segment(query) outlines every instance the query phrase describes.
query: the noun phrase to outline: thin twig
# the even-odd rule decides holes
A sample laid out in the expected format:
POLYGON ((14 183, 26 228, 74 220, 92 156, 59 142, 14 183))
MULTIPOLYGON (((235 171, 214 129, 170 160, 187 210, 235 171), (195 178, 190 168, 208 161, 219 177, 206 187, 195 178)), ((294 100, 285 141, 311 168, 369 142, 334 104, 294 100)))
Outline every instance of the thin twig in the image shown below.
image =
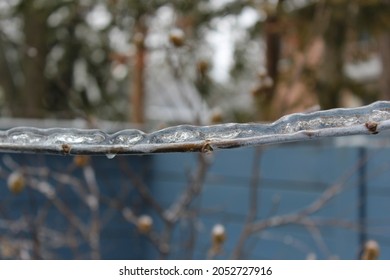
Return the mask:
POLYGON ((343 175, 339 181, 330 187, 324 192, 322 193, 320 197, 308 206, 301 210, 296 213, 276 216, 255 222, 252 223, 247 226, 243 235, 242 240, 239 241, 232 255, 232 258, 236 259, 241 257, 242 249, 246 240, 249 236, 271 227, 276 227, 283 226, 289 224, 301 224, 306 226, 309 224, 313 225, 312 220, 308 219, 309 216, 317 212, 324 207, 324 206, 347 186, 347 182, 364 163, 365 165, 369 157, 364 158, 359 160, 357 164, 347 172, 343 174, 343 175))
POLYGON ((91 213, 91 221, 88 241, 90 245, 91 249, 91 255, 92 259, 100 259, 100 216, 99 212, 100 206, 100 193, 98 185, 96 179, 95 173, 93 169, 90 165, 86 165, 83 169, 84 177, 90 192, 89 197, 87 200, 91 213))
POLYGON ((167 221, 171 223, 175 223, 179 218, 179 217, 183 212, 191 203, 201 192, 207 172, 211 162, 207 155, 199 154, 198 157, 198 164, 196 172, 191 176, 189 183, 184 192, 176 202, 167 210, 166 210, 164 215, 167 221))
POLYGON ((252 177, 250 187, 249 196, 248 201, 249 199, 249 204, 248 213, 242 230, 236 246, 232 254, 232 258, 237 259, 241 258, 243 251, 244 244, 248 237, 251 233, 251 228, 254 221, 255 221, 258 210, 258 193, 260 173, 260 166, 262 150, 257 147, 254 157, 252 168, 252 177))
POLYGON ((137 190, 140 195, 157 213, 163 220, 164 218, 164 211, 163 207, 159 204, 150 191, 150 189, 141 179, 138 175, 133 172, 131 168, 127 163, 127 162, 121 159, 120 158, 119 163, 120 169, 125 173, 130 180, 135 189, 137 190))

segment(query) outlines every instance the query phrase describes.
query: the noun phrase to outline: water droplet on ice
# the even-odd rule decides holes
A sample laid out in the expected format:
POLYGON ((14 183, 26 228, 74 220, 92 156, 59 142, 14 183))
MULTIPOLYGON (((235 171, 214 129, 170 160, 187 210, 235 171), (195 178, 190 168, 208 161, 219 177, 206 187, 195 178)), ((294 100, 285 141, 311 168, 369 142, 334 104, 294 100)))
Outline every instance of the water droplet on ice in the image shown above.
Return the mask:
POLYGON ((117 154, 113 154, 109 153, 110 154, 106 154, 106 157, 109 159, 113 159, 116 155, 117 154))

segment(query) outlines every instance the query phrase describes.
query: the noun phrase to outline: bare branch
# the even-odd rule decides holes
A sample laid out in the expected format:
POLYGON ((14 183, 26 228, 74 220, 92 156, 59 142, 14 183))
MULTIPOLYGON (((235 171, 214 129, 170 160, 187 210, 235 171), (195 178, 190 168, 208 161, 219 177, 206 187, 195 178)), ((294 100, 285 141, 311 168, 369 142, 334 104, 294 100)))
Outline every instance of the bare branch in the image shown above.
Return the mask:
POLYGON ((165 215, 166 220, 173 224, 178 220, 180 215, 202 191, 202 188, 208 168, 210 164, 210 159, 206 155, 200 154, 199 157, 197 171, 193 174, 185 191, 177 201, 177 202, 170 207, 166 212, 165 210, 165 215))
POLYGON ((155 199, 149 189, 149 188, 137 174, 135 174, 127 163, 128 162, 120 160, 122 161, 118 162, 120 163, 120 167, 121 169, 124 173, 130 180, 135 189, 137 189, 138 192, 143 199, 152 207, 153 207, 156 212, 164 219, 164 210, 161 206, 155 199))
POLYGON ((242 230, 233 254, 233 258, 237 259, 240 258, 243 251, 243 248, 247 239, 251 234, 251 229, 254 221, 255 221, 258 209, 258 195, 260 166, 261 156, 262 152, 260 148, 257 148, 255 153, 253 165, 252 170, 252 177, 250 187, 249 198, 249 207, 248 212, 245 223, 242 230))
POLYGON ((100 259, 100 216, 99 211, 100 197, 100 193, 98 185, 96 179, 95 172, 91 166, 88 165, 83 168, 84 177, 90 192, 87 199, 87 205, 89 206, 91 213, 91 221, 88 240, 91 248, 91 253, 92 259, 100 259))
POLYGON ((241 257, 245 242, 248 237, 265 229, 273 227, 277 227, 292 224, 300 224, 308 228, 310 233, 312 234, 320 248, 329 255, 324 244, 321 240, 320 232, 313 221, 309 216, 317 212, 321 209, 347 186, 347 182, 363 164, 367 163, 368 157, 360 159, 356 165, 343 175, 339 181, 330 187, 321 194, 320 197, 305 208, 295 213, 275 216, 269 218, 246 224, 238 242, 233 252, 232 257, 233 259, 237 259, 241 257))

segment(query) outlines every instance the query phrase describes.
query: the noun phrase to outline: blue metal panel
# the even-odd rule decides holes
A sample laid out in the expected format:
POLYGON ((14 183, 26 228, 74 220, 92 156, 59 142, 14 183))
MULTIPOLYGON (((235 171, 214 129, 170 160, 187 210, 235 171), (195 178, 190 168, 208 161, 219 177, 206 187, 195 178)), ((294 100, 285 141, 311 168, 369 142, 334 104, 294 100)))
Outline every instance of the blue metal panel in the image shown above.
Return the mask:
MULTIPOLYGON (((356 187, 358 154, 356 149, 337 149, 312 145, 271 146, 263 151, 260 168, 260 182, 258 188, 258 210, 257 217, 263 219, 271 215, 279 215, 295 213, 311 204, 314 200, 318 199, 324 190, 339 182, 345 174, 355 167, 350 179, 345 182, 346 190, 340 193, 324 207, 314 214, 314 218, 337 222, 354 223, 357 219, 356 187)), ((199 199, 200 205, 196 204, 202 214, 199 218, 202 228, 198 234, 197 249, 194 255, 198 258, 207 257, 207 249, 210 245, 210 231, 213 224, 220 223, 224 224, 230 237, 225 249, 230 254, 240 232, 249 208, 250 188, 255 150, 250 148, 228 151, 220 151, 214 154, 214 160, 207 176, 203 191, 199 199)), ((356 232, 339 228, 334 226, 325 226, 319 230, 325 234, 324 239, 325 246, 330 251, 326 254, 320 251, 312 236, 304 227, 295 225, 268 229, 267 232, 275 232, 283 238, 287 237, 305 243, 309 243, 308 247, 320 258, 328 258, 336 255, 341 258, 356 258, 358 241, 356 232)), ((190 167, 197 166, 193 155, 159 155, 155 163, 154 170, 155 177, 151 183, 153 191, 156 195, 166 206, 175 201, 182 189, 187 183, 190 167), (183 161, 183 165, 177 164, 183 161)), ((265 244, 259 252, 246 255, 247 258, 279 258, 296 259, 305 258, 308 251, 303 253, 296 250, 290 250, 292 245, 276 240, 265 242, 261 234, 256 238, 265 244), (269 244, 278 244, 278 250, 269 244)))
MULTIPOLYGON (((344 259, 352 259, 357 257, 359 250, 358 229, 349 227, 358 221, 358 170, 359 148, 336 148, 329 145, 316 145, 295 144, 291 145, 270 146, 263 149, 259 171, 260 177, 257 194, 258 200, 257 219, 266 219, 273 216, 297 213, 321 197, 324 191, 340 181, 348 171, 352 175, 345 183, 346 188, 310 217, 315 221, 323 223, 318 227, 322 236, 313 235, 305 226, 297 224, 268 228, 247 239, 243 257, 253 259, 302 259, 312 252, 319 258, 338 257, 344 259)), ((223 252, 217 258, 230 258, 239 238, 250 207, 251 187, 255 149, 251 148, 215 151, 213 162, 207 174, 202 194, 191 204, 192 213, 182 213, 193 218, 184 220, 176 226, 172 240, 172 253, 169 258, 189 258, 202 259, 207 258, 211 243, 211 228, 219 222, 226 227, 227 239, 223 252), (188 240, 193 237, 192 247, 188 240)), ((165 209, 171 206, 185 190, 197 164, 197 154, 161 154, 150 157, 117 157, 111 160, 104 157, 93 157, 91 164, 95 171, 101 194, 120 202, 122 206, 130 207, 136 215, 147 213, 153 217, 155 231, 159 234, 164 226, 158 214, 142 199, 134 185, 133 176, 138 177, 149 189, 155 200, 165 209)), ((375 153, 366 164, 367 182, 367 206, 368 238, 375 238, 381 246, 382 258, 390 258, 390 221, 388 216, 390 192, 388 185, 390 181, 389 163, 390 149, 367 149, 368 154, 375 153)), ((124 219, 119 209, 111 211, 105 216, 110 207, 102 200, 100 211, 105 222, 102 226, 101 239, 101 256, 105 259, 145 259, 158 257, 157 250, 137 231, 135 227, 124 219)), ((30 205, 28 191, 16 196, 11 194, 6 187, 6 176, 0 182, 0 218, 16 219, 28 215, 35 216, 47 201, 42 195, 34 194, 35 205, 30 205)), ((82 169, 73 166, 71 157, 19 155, 1 155, 10 156, 19 164, 40 167, 48 166, 55 172, 70 173, 84 183, 82 169)), ((57 189, 61 194, 61 199, 84 221, 90 221, 90 211, 66 183, 57 189)), ((68 221, 51 205, 47 220, 54 229, 67 230, 68 221)), ((73 258, 72 252, 64 249, 58 252, 57 258, 73 258)), ((4 175, 10 171, 0 159, 0 164, 4 175)), ((86 244, 79 244, 80 248, 86 252, 90 249, 86 244)), ((2 234, 11 234, 3 229, 2 234)))
MULTIPOLYGON (((73 164, 73 157, 14 154, 2 154, 0 158, 0 166, 3 176, 0 182, 0 219, 15 220, 19 218, 24 218, 31 224, 31 228, 27 231, 7 231, 4 227, 1 231, 2 238, 24 238, 29 236, 33 239, 34 229, 38 215, 47 211, 43 219, 37 226, 44 226, 50 229, 72 234, 79 235, 71 226, 69 220, 49 201, 40 193, 27 188, 21 194, 15 195, 10 192, 7 187, 7 179, 6 175, 13 171, 4 164, 4 159, 13 162, 26 172, 28 168, 44 169, 48 167, 49 173, 41 176, 33 172, 26 176, 41 181, 47 180, 56 190, 56 195, 77 218, 89 225, 91 221, 91 211, 76 193, 71 185, 57 182, 53 177, 66 173, 81 183, 79 187, 87 191, 85 179, 81 168, 77 167, 73 164)), ((147 253, 143 249, 146 243, 135 230, 134 226, 125 221, 120 211, 110 211, 104 199, 100 203, 101 225, 100 241, 101 255, 102 259, 138 259, 147 258, 147 253)), ((114 199, 124 206, 130 206, 136 211, 143 212, 144 204, 134 190, 128 178, 120 171, 120 160, 125 160, 128 167, 132 169, 139 174, 149 161, 149 157, 131 157, 109 160, 105 157, 93 157, 90 164, 94 169, 100 193, 106 198, 114 199), (123 188, 128 190, 122 194, 123 188)), ((82 237, 83 242, 78 244, 76 250, 62 247, 57 248, 53 247, 50 254, 45 257, 65 259, 74 258, 90 258, 90 248, 82 237)), ((32 256, 38 258, 41 256, 32 256)))

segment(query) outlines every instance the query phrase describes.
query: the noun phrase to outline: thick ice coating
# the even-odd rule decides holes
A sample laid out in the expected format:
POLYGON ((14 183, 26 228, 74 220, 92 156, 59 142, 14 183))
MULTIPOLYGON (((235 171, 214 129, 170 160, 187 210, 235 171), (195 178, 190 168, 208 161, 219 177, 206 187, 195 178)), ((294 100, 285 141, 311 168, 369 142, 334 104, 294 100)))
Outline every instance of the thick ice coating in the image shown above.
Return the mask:
POLYGON ((0 150, 18 152, 36 152, 78 154, 105 154, 109 155, 122 154, 139 154, 163 152, 176 152, 203 151, 206 144, 210 149, 227 148, 305 140, 326 137, 359 134, 375 134, 382 130, 390 129, 390 102, 380 101, 367 106, 350 109, 335 109, 305 114, 294 114, 285 116, 272 124, 262 124, 256 123, 238 124, 232 123, 208 126, 200 126, 182 125, 168 128, 149 133, 145 133, 136 129, 127 129, 111 134, 95 129, 52 128, 48 129, 41 129, 29 127, 18 127, 5 131, 0 131, 0 150))

